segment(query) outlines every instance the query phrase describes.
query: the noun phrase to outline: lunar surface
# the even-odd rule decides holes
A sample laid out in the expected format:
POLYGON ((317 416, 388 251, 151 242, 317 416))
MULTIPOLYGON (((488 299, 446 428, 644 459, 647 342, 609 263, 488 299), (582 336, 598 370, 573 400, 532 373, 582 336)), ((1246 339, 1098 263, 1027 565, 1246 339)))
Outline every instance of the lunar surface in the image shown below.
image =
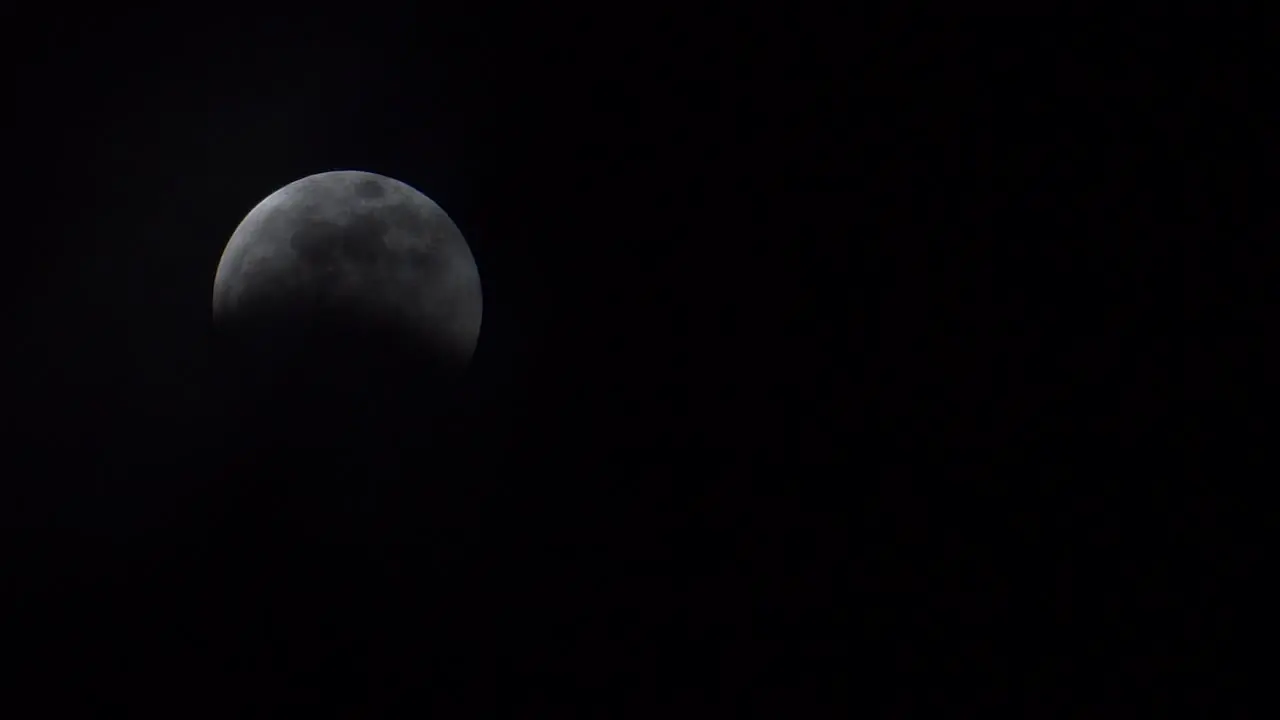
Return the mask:
MULTIPOLYGON (((367 171, 332 171, 305 177, 277 190, 252 209, 235 230, 222 255, 215 277, 212 304, 216 325, 256 325, 270 334, 288 335, 300 323, 343 317, 342 326, 391 329, 427 348, 439 360, 455 367, 467 365, 477 344, 482 319, 482 295, 479 275, 472 253, 456 225, 436 203, 405 183, 367 171)), ((349 341, 358 345, 360 333, 353 333, 349 341)))

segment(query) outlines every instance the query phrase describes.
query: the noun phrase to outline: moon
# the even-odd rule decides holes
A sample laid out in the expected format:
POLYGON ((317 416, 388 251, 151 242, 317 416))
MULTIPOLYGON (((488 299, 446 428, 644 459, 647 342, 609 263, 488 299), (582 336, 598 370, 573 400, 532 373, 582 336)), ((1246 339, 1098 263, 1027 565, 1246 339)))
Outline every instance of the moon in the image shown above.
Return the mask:
MULTIPOLYGON (((283 186, 262 200, 241 220, 224 249, 214 279, 212 310, 215 325, 255 326, 276 338, 296 332, 300 325, 342 317, 341 327, 385 328, 426 348, 436 361, 453 368, 466 368, 475 350, 482 321, 482 290, 476 262, 458 227, 437 203, 402 181, 371 172, 342 170, 310 175, 283 186)), ((358 333, 342 342, 359 344, 358 333)))

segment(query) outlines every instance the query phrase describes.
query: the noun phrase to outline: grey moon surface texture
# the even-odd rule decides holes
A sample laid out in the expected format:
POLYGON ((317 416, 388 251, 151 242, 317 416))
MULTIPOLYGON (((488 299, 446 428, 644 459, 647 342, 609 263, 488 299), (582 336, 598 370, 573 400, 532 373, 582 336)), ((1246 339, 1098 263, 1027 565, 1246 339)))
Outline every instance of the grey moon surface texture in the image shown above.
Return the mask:
POLYGON ((464 366, 469 362, 478 341, 482 317, 482 293, 477 264, 459 229, 439 205, 413 187, 397 180, 370 172, 343 170, 310 175, 280 188, 256 205, 235 229, 221 257, 214 282, 212 304, 215 323, 265 316, 286 307, 288 317, 336 311, 404 329, 464 366))

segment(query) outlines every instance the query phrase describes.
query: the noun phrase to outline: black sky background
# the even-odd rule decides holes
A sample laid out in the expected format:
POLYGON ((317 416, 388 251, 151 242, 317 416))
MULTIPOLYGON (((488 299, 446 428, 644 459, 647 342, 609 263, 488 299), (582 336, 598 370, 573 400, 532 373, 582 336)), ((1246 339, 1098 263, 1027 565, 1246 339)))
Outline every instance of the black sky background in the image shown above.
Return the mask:
MULTIPOLYGON (((1027 692, 1021 703, 1050 702, 1061 675, 1111 661, 1155 678, 1153 657, 1195 654, 1134 597, 1170 597, 1168 567, 1201 568, 1193 539, 1215 523, 1212 501, 1156 472, 1115 472, 1164 437, 1188 438, 1179 388, 1196 366, 1181 322, 1211 319, 1161 300, 1168 289, 1207 293, 1193 241, 1232 216, 1229 199, 1202 178, 1233 163, 1228 151, 1179 161, 1158 189, 1144 180, 1199 123, 1184 83, 1225 84, 1195 63, 1168 83, 1131 62, 1128 77, 1057 51, 936 34, 844 33, 835 25, 740 17, 511 16, 497 23, 432 12, 390 18, 131 15, 29 22, 10 46, 12 206, 4 298, 6 389, 3 523, 26 677, 73 704, 186 714, 269 713, 300 705, 331 715, 409 707, 537 715, 561 707, 710 712, 740 707, 831 708, 860 696, 854 662, 891 677, 984 678, 969 694, 1027 692), (403 179, 438 202, 460 227, 478 261, 485 294, 484 326, 471 373, 444 404, 405 415, 420 391, 413 377, 344 378, 354 388, 403 384, 404 392, 358 432, 335 440, 307 429, 330 408, 274 407, 227 371, 208 318, 212 280, 223 246, 242 217, 268 193, 306 174, 347 167, 403 179), (1133 581, 1132 561, 1163 590, 1094 597, 1079 588, 1133 581), (1076 627, 1134 640, 1135 654, 1081 640, 1076 627), (1006 642, 995 624, 1041 639, 1006 642)), ((1213 604, 1195 583, 1183 589, 1197 612, 1213 604)), ((919 689, 889 692, 898 704, 922 702, 919 689)))

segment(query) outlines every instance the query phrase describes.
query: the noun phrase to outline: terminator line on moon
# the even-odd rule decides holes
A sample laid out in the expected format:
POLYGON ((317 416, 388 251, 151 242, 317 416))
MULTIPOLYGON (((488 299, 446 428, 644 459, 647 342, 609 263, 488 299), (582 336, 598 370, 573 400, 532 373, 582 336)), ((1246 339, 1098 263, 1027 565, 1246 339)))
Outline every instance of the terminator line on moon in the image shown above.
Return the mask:
POLYGON ((331 171, 304 177, 277 190, 252 209, 235 230, 222 255, 214 280, 213 313, 215 321, 232 321, 284 305, 294 310, 321 311, 332 308, 392 322, 450 356, 449 361, 466 366, 478 342, 482 313, 482 295, 478 270, 470 249, 456 225, 436 203, 404 182, 364 171, 331 171))

